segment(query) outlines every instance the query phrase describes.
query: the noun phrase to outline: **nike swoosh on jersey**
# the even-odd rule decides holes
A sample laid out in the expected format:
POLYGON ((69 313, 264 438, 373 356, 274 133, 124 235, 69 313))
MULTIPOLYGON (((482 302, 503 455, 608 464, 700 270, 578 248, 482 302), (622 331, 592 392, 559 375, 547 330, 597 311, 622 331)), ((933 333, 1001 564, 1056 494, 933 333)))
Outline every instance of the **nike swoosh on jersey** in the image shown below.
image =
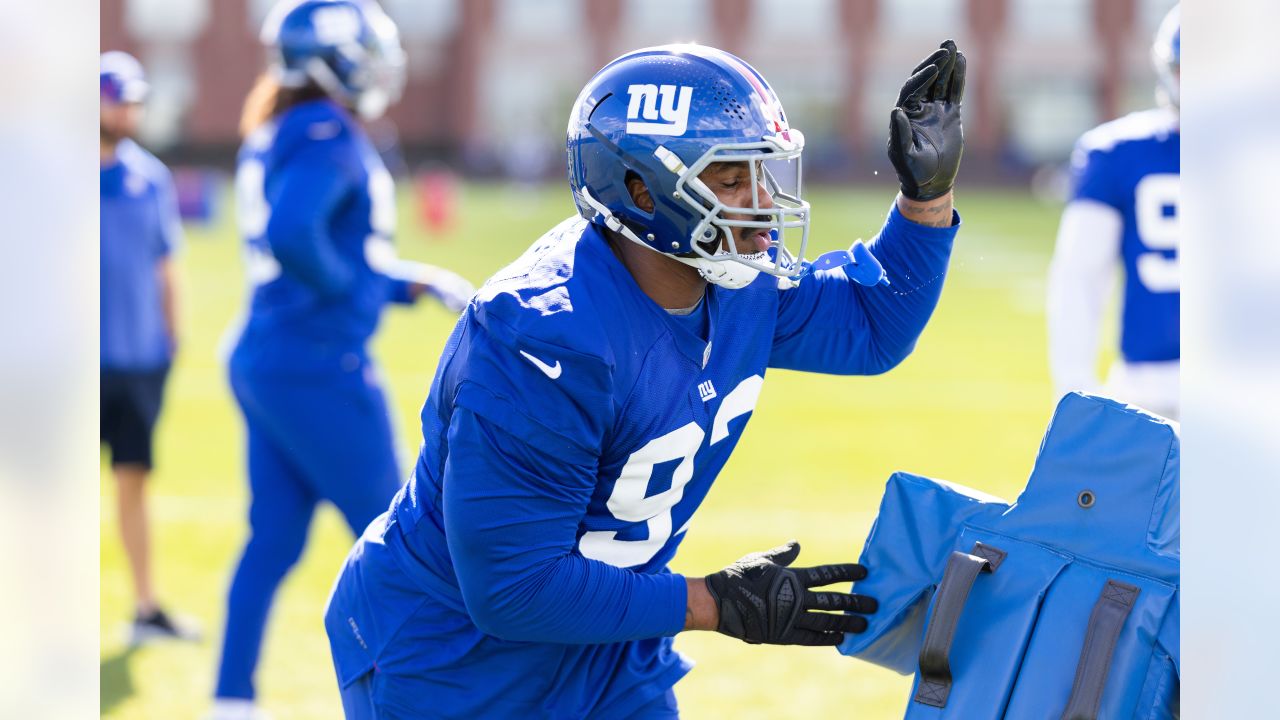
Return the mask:
POLYGON ((520 354, 526 358, 552 380, 559 378, 562 372, 562 368, 559 360, 556 361, 554 365, 549 365, 538 358, 523 350, 519 350, 520 354))

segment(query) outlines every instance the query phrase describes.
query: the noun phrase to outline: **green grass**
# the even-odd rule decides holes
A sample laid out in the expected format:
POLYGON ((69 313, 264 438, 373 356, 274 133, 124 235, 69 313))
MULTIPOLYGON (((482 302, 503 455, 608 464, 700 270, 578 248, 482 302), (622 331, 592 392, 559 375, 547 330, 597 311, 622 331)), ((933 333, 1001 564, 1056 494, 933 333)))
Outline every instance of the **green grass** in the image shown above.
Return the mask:
MULTIPOLYGON (((1052 405, 1045 352, 1042 284, 1059 211, 1018 192, 963 192, 958 203, 965 218, 940 306, 910 359, 885 377, 843 378, 773 371, 740 445, 694 522, 672 569, 698 575, 720 568, 743 554, 797 537, 803 544, 802 564, 856 559, 889 473, 901 469, 952 480, 1012 499, 1027 476, 1052 405)), ((114 513, 114 485, 104 462, 101 487, 101 712, 105 718, 171 720, 200 717, 211 693, 230 571, 245 540, 247 500, 242 427, 225 380, 219 344, 241 308, 244 293, 237 239, 229 217, 212 228, 190 228, 184 256, 185 335, 158 435, 158 467, 151 490, 158 585, 165 603, 201 621, 207 638, 199 645, 162 645, 126 652, 121 631, 131 610, 129 583, 114 513)), ((825 650, 749 646, 709 632, 678 637, 677 646, 699 663, 677 689, 685 717, 781 718, 856 715, 867 720, 901 717, 910 680, 825 650)), ((340 718, 341 712, 320 616, 327 592, 352 539, 333 509, 325 508, 314 522, 307 552, 278 594, 257 679, 261 702, 279 720, 340 718)), ((572 210, 567 191, 559 187, 536 190, 474 185, 463 188, 457 226, 442 236, 426 235, 402 197, 400 254, 453 267, 479 282, 572 210)), ((393 405, 406 468, 419 441, 417 416, 453 318, 437 306, 425 303, 411 309, 391 308, 375 344, 393 405)), ((890 202, 888 193, 825 188, 815 193, 814 255, 875 233, 890 202)))

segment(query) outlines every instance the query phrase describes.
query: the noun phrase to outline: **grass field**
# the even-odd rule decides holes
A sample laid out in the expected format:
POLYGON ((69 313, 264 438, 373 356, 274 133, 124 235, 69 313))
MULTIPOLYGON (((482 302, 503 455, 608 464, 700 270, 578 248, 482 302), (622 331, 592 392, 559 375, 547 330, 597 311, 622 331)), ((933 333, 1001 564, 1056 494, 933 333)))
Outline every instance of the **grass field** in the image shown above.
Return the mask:
MULTIPOLYGON (((716 570, 748 551, 765 549, 793 537, 804 544, 800 565, 855 560, 890 472, 901 469, 962 482, 1011 499, 1022 487, 1052 408, 1045 349, 1042 286, 1059 210, 1016 192, 965 191, 958 202, 965 219, 940 307, 909 360, 886 376, 855 379, 772 371, 742 442, 695 520, 672 569, 696 575, 716 570)), ((115 522, 113 487, 105 461, 101 473, 101 711, 104 718, 159 720, 198 718, 207 708, 219 646, 226 586, 245 537, 246 489, 242 427, 225 380, 219 345, 243 302, 238 242, 229 216, 211 228, 190 228, 184 257, 185 332, 158 437, 158 468, 151 492, 158 585, 164 602, 203 623, 203 643, 125 649, 123 627, 132 610, 128 576, 115 522)), ((680 636, 676 645, 699 664, 677 689, 685 718, 780 718, 856 716, 862 720, 900 718, 910 680, 823 649, 748 646, 710 632, 680 636)), ((336 513, 327 507, 316 518, 306 554, 278 594, 257 679, 261 703, 279 720, 340 718, 341 711, 320 616, 327 592, 352 539, 336 513)), ((463 188, 458 224, 445 236, 427 237, 402 199, 400 254, 453 267, 477 282, 524 250, 541 232, 572 211, 567 191, 558 186, 533 191, 474 185, 463 188)), ((391 308, 375 344, 398 422, 402 463, 407 469, 419 440, 417 416, 453 318, 437 306, 425 303, 411 309, 391 308)), ((813 192, 815 254, 876 232, 891 195, 829 188, 813 192)))

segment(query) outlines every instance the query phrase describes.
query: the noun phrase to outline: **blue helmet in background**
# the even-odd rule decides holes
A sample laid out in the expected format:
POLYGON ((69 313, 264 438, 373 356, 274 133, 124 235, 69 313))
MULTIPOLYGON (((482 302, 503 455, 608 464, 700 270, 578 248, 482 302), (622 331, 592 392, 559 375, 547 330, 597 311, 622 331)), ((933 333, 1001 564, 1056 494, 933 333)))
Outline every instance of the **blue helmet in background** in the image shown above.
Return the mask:
POLYGON ((271 49, 271 70, 282 86, 297 88, 313 83, 334 99, 354 108, 366 120, 378 117, 401 96, 404 84, 404 56, 395 24, 375 2, 363 0, 281 0, 268 15, 261 33, 262 42, 271 49))
POLYGON ((670 45, 633 51, 611 62, 590 80, 573 106, 567 129, 568 177, 580 215, 588 220, 696 268, 710 282, 729 288, 743 287, 763 272, 782 277, 799 277, 810 223, 809 205, 800 196, 802 133, 790 128, 776 94, 760 74, 739 58, 718 49, 695 45, 670 45), (710 164, 719 162, 745 163, 750 167, 753 191, 762 183, 773 199, 773 207, 760 207, 758 192, 752 192, 752 207, 726 207, 697 176, 710 164), (733 230, 743 228, 768 229, 773 243, 769 252, 738 253, 733 230), (655 206, 652 213, 641 209, 633 201, 626 185, 631 175, 645 182, 655 206), (797 239, 795 255, 787 248, 787 236, 797 239), (726 215, 744 216, 751 219, 727 219, 726 215))
POLYGON ((1157 32, 1152 48, 1152 59, 1159 85, 1159 92, 1161 99, 1168 102, 1175 109, 1179 108, 1180 50, 1180 6, 1175 5, 1164 18, 1157 32))
POLYGON ((109 51, 100 56, 100 97, 112 103, 139 103, 146 99, 150 88, 141 65, 133 56, 121 51, 109 51))

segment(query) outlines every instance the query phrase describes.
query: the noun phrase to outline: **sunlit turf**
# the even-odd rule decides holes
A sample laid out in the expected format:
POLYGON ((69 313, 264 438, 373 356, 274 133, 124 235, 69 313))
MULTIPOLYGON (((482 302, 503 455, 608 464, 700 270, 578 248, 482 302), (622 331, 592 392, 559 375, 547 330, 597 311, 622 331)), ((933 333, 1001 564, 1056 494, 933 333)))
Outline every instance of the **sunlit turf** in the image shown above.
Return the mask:
MULTIPOLYGON (((940 306, 911 358, 886 376, 845 378, 772 371, 751 422, 735 454, 695 519, 672 569, 693 575, 714 571, 744 554, 796 538, 804 545, 800 565, 854 560, 875 514, 885 479, 898 468, 963 483, 1012 499, 1027 476, 1052 405, 1046 360, 1043 308, 1044 278, 1059 210, 1018 192, 963 191, 957 203, 964 220, 940 306)), ((158 468, 152 488, 157 574, 164 602, 202 623, 207 638, 198 645, 158 645, 127 653, 121 630, 131 611, 129 585, 114 514, 114 487, 105 463, 102 470, 101 705, 103 717, 173 720, 200 717, 211 694, 229 574, 245 539, 246 489, 242 427, 225 380, 220 343, 241 309, 244 291, 236 236, 229 216, 210 228, 189 228, 183 260, 185 331, 158 438, 158 468)), ((823 649, 749 646, 712 633, 681 635, 677 645, 699 665, 677 688, 684 716, 694 718, 901 717, 910 680, 823 649)), ((278 594, 258 678, 261 703, 279 720, 340 718, 341 712, 320 616, 331 583, 352 539, 335 512, 325 507, 314 523, 307 552, 278 594)), ((462 188, 456 222, 448 232, 431 236, 420 225, 408 195, 402 195, 400 255, 453 267, 478 283, 572 211, 567 189, 471 185, 462 188)), ((417 415, 454 317, 425 302, 412 309, 390 308, 375 344, 393 406, 406 469, 419 443, 417 415)), ((892 191, 825 188, 814 192, 813 255, 873 235, 889 206, 892 191)))

